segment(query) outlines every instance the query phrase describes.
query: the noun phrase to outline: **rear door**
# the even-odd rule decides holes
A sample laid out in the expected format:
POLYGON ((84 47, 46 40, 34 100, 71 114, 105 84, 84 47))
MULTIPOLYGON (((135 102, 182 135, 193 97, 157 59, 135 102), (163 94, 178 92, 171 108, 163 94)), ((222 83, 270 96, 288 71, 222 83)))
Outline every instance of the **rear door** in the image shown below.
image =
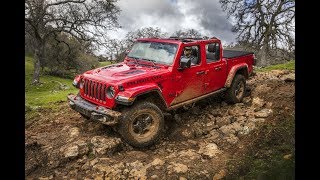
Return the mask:
POLYGON ((215 91, 223 87, 224 87, 225 82, 227 77, 227 61, 222 58, 221 57, 221 50, 220 43, 216 42, 212 43, 209 43, 205 44, 205 58, 206 66, 205 64, 206 70, 206 74, 204 82, 204 90, 207 94, 208 93, 215 91))

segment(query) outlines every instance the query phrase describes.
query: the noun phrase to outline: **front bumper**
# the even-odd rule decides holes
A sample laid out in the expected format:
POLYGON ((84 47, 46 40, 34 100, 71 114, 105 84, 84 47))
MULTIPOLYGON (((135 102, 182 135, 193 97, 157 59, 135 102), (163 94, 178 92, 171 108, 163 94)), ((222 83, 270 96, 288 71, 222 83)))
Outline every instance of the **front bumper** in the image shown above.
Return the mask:
POLYGON ((73 94, 69 94, 67 97, 69 102, 70 107, 74 110, 89 117, 94 120, 97 120, 107 125, 114 125, 118 123, 118 120, 121 115, 121 113, 104 107, 93 104, 85 100, 79 96, 73 94))

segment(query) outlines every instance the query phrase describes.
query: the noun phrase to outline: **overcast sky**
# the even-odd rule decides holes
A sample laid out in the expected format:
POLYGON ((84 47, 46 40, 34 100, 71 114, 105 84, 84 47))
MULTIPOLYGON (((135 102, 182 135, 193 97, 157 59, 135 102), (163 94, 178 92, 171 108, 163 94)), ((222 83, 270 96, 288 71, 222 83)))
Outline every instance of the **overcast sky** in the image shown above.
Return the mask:
POLYGON ((222 11, 221 7, 218 0, 119 0, 117 3, 121 10, 119 18, 119 23, 123 27, 116 32, 110 32, 111 38, 123 38, 127 32, 146 27, 159 27, 164 32, 171 34, 180 29, 194 28, 204 35, 211 37, 214 36, 219 38, 225 43, 230 43, 235 41, 235 34, 231 32, 231 24, 227 17, 226 13, 222 11))

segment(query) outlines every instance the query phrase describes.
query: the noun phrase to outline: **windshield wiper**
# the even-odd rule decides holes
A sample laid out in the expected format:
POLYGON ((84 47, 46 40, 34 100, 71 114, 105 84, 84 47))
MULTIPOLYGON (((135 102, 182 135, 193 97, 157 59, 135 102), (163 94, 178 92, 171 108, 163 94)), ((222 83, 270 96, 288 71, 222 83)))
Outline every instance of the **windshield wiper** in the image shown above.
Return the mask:
POLYGON ((136 63, 137 64, 141 65, 138 63, 138 60, 143 60, 152 62, 154 67, 156 66, 155 62, 157 61, 149 59, 135 57, 127 56, 130 58, 134 59, 136 63))
POLYGON ((155 60, 147 59, 142 59, 145 60, 152 62, 154 66, 156 66, 155 62, 157 62, 155 60))
POLYGON ((135 63, 141 65, 138 63, 138 59, 140 58, 129 56, 128 55, 129 58, 134 59, 135 63))

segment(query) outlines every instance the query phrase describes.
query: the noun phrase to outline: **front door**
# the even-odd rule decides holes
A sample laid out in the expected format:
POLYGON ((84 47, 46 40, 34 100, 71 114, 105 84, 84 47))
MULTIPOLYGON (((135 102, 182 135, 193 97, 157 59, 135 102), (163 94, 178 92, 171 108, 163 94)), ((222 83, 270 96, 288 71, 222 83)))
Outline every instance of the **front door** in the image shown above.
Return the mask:
POLYGON ((202 62, 200 56, 200 50, 199 46, 191 46, 191 51, 193 52, 188 52, 184 49, 184 53, 192 53, 192 60, 191 67, 177 72, 174 79, 176 87, 173 89, 176 89, 175 96, 175 97, 171 104, 172 105, 180 103, 197 97, 203 95, 203 88, 205 71, 204 67, 201 66, 202 62))

